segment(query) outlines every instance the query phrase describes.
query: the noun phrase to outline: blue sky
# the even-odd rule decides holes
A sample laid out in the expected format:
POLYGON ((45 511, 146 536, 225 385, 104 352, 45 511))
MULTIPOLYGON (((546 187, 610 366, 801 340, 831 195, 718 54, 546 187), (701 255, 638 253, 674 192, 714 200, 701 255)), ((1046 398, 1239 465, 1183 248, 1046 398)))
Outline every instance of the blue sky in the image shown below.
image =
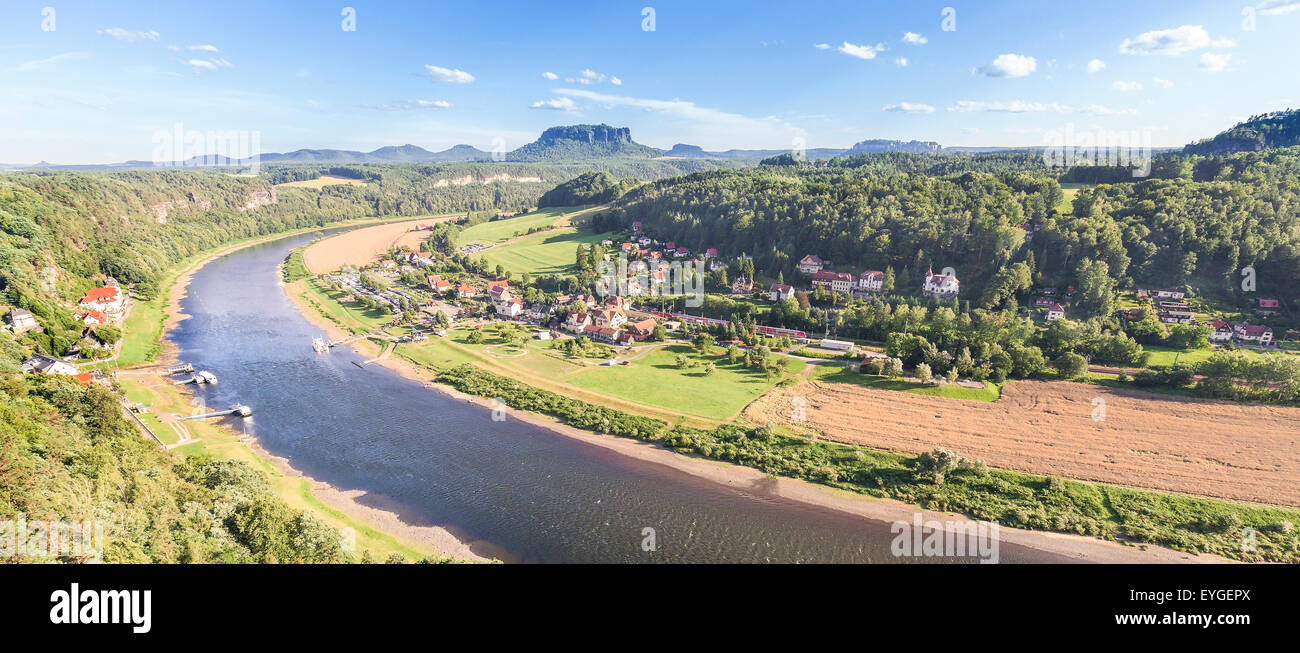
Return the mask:
POLYGON ((181 124, 189 131, 258 131, 263 152, 326 147, 366 150, 408 142, 434 150, 465 142, 485 150, 526 144, 547 126, 587 122, 629 126, 637 141, 662 148, 682 141, 710 149, 741 148, 843 147, 866 138, 923 139, 947 145, 1044 145, 1046 135, 1069 129, 1140 131, 1158 147, 1206 137, 1254 113, 1300 105, 1300 0, 1091 2, 1067 10, 1063 2, 878 2, 638 1, 449 3, 420 1, 84 2, 7 0, 0 19, 0 163, 92 163, 151 158, 155 135, 181 124), (355 9, 355 31, 343 30, 344 6, 355 9), (654 31, 643 30, 645 6, 654 8, 654 31), (944 30, 945 6, 955 10, 955 30, 944 30))

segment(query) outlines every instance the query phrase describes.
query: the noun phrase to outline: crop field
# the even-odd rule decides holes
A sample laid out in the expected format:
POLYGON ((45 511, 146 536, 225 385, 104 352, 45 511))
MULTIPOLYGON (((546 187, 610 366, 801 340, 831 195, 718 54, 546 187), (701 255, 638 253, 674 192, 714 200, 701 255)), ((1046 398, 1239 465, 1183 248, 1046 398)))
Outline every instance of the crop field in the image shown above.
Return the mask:
POLYGON ((446 216, 415 218, 410 220, 379 225, 352 230, 313 243, 303 251, 303 262, 308 270, 315 275, 334 271, 345 265, 360 267, 372 263, 399 238, 418 225, 448 220, 464 214, 455 214, 446 216))
MULTIPOLYGON (((941 447, 998 468, 1228 499, 1292 506, 1300 505, 1300 409, 1185 398, 1066 382, 1017 381, 1005 385, 997 402, 959 401, 844 383, 813 383, 781 391, 802 396, 807 403, 807 424, 828 439, 885 449, 918 453, 941 447)), ((793 399, 770 398, 767 418, 791 424, 789 412, 780 409, 793 399)))
POLYGON ((348 185, 365 186, 368 182, 361 180, 332 175, 322 175, 315 179, 282 183, 275 186, 280 187, 296 187, 318 189, 332 185, 348 185))

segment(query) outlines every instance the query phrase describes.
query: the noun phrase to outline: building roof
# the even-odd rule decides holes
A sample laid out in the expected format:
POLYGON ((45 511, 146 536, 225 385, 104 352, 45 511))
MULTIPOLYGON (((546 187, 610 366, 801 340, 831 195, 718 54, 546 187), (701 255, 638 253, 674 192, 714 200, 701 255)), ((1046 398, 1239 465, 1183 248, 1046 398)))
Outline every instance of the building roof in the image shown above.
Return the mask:
POLYGON ((1243 335, 1258 337, 1272 332, 1270 327, 1259 325, 1242 325, 1237 328, 1243 335))
POLYGON ((814 281, 845 281, 852 282, 854 279, 853 275, 848 273, 828 271, 824 270, 814 274, 811 279, 814 281))
POLYGON ((117 300, 120 291, 115 287, 90 288, 82 299, 80 303, 109 303, 117 300))
POLYGON ((784 284, 774 284, 769 288, 773 291, 784 294, 785 293, 793 290, 792 286, 784 284))
POLYGON ((1280 304, 1278 299, 1258 299, 1258 306, 1261 308, 1278 308, 1280 304))
POLYGON ((867 270, 862 273, 859 276, 860 279, 869 279, 878 278, 883 280, 885 275, 883 271, 867 270))

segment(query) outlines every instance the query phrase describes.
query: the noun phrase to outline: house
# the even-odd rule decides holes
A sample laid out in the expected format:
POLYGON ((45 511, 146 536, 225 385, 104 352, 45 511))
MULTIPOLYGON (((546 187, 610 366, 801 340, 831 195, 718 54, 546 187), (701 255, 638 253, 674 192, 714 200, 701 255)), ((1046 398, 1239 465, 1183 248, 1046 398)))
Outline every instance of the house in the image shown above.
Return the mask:
POLYGON ((775 284, 770 287, 769 294, 769 299, 774 302, 781 301, 793 298, 795 290, 792 286, 783 284, 775 284))
POLYGON ((519 298, 508 298, 502 301, 495 302, 494 305, 497 315, 512 319, 517 317, 521 314, 523 309, 522 302, 519 298))
POLYGON ((543 304, 535 304, 529 309, 528 309, 526 317, 531 321, 539 323, 543 322, 549 317, 551 310, 550 306, 543 304))
POLYGON ((1261 345, 1268 345, 1272 343, 1273 339, 1273 334, 1272 329, 1266 326, 1259 326, 1242 324, 1235 327, 1234 334, 1237 339, 1246 342, 1257 343, 1261 345))
POLYGON ((674 250, 674 258, 682 258, 690 256, 690 249, 683 247, 679 247, 674 250))
POLYGON ((634 232, 640 233, 643 227, 643 223, 640 221, 634 221, 632 224, 632 228, 634 232))
POLYGON ((799 263, 800 272, 808 276, 814 275, 827 266, 827 262, 815 255, 809 254, 802 258, 799 263))
POLYGON ((664 251, 672 251, 676 249, 675 241, 669 241, 664 244, 664 251))
POLYGON ((709 260, 709 271, 715 271, 721 269, 725 269, 727 266, 726 262, 721 259, 714 258, 709 260))
POLYGON ((1055 320, 1065 318, 1065 309, 1060 303, 1053 303, 1046 308, 1045 320, 1050 322, 1055 320))
POLYGON ((652 337, 655 329, 658 325, 657 321, 653 319, 646 319, 627 325, 626 333, 638 340, 647 340, 652 337))
POLYGON ((855 280, 852 274, 847 273, 827 271, 820 271, 813 274, 812 283, 815 286, 821 286, 832 292, 845 293, 849 292, 855 284, 855 280))
POLYGON ((396 262, 392 259, 382 259, 379 263, 380 267, 387 269, 393 268, 396 266, 396 262))
POLYGON ((705 253, 706 258, 714 258, 718 257, 719 251, 715 248, 708 248, 705 253))
POLYGON ((509 300, 512 296, 509 287, 503 282, 489 282, 489 296, 492 302, 495 303, 509 300))
POLYGON ((637 255, 639 252, 639 246, 637 243, 629 242, 625 242, 621 244, 621 248, 622 252, 626 253, 633 256, 637 255))
POLYGON ((9 314, 9 319, 12 329, 15 334, 20 334, 30 330, 36 328, 37 324, 32 313, 24 309, 14 308, 9 314))
POLYGON ((608 309, 612 309, 621 311, 625 311, 630 307, 625 297, 618 295, 611 295, 606 297, 603 302, 604 306, 608 309))
POLYGON ((1195 322, 1195 314, 1186 310, 1168 310, 1160 313, 1159 318, 1162 322, 1170 324, 1190 324, 1195 322))
POLYGON ((1158 290, 1148 291, 1149 295, 1157 299, 1176 299, 1180 300, 1184 298, 1186 294, 1184 290, 1177 288, 1167 288, 1158 290))
POLYGON ((752 292, 754 284, 752 280, 742 276, 733 281, 731 285, 732 293, 735 294, 747 294, 752 292))
POLYGON ((490 291, 496 288, 509 288, 508 281, 504 280, 499 280, 497 281, 488 281, 487 284, 488 290, 490 291))
POLYGON ((445 293, 451 289, 452 285, 450 282, 443 279, 438 275, 428 276, 428 284, 431 290, 440 295, 445 293))
POLYGON ((873 292, 879 292, 883 290, 885 275, 883 271, 867 270, 860 274, 858 280, 858 289, 873 292))
POLYGON ((587 327, 591 325, 590 314, 585 313, 570 313, 567 318, 563 326, 564 329, 573 333, 580 333, 587 327))
MULTIPOLYGON (((1039 298, 1035 300, 1035 307, 1049 307, 1057 303, 1056 301, 1048 298, 1039 298)), ((1136 310, 1142 310, 1140 309, 1133 309, 1136 310)))
POLYGON ((73 314, 74 319, 86 325, 98 325, 107 324, 112 320, 105 313, 98 311, 86 311, 73 314))
POLYGON ((117 313, 122 310, 124 298, 117 287, 112 286, 93 288, 87 291, 86 295, 79 301, 79 306, 86 309, 99 311, 107 313, 117 313))
POLYGON ((1262 298, 1257 300, 1256 311, 1261 314, 1272 314, 1277 313, 1280 307, 1280 303, 1278 299, 1266 299, 1262 298))
POLYGON ((947 299, 955 297, 959 294, 959 282, 955 274, 937 275, 930 269, 928 271, 922 286, 922 294, 937 299, 947 299))
POLYGON ((22 363, 21 369, 25 373, 38 373, 74 376, 81 372, 76 367, 59 359, 37 353, 22 363))
POLYGON ((592 320, 592 325, 599 328, 617 329, 628 321, 625 313, 621 309, 615 308, 607 308, 605 309, 599 309, 591 312, 592 320))
POLYGON ((462 283, 456 286, 456 292, 458 297, 469 298, 473 297, 477 295, 477 290, 471 286, 462 283))
POLYGON ((1216 319, 1209 322, 1212 330, 1208 338, 1214 342, 1227 342, 1231 340, 1233 336, 1233 327, 1227 322, 1220 319, 1216 319))

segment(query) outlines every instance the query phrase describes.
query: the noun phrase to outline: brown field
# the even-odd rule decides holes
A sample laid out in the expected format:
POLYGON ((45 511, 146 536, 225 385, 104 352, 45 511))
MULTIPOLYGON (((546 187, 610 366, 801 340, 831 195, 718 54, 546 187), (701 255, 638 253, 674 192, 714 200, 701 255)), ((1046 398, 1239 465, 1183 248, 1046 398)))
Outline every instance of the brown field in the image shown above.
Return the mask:
POLYGON ((364 186, 368 182, 361 180, 332 175, 323 175, 315 179, 283 183, 275 185, 278 187, 301 187, 319 189, 331 185, 353 185, 364 186))
MULTIPOLYGON (((1080 383, 1021 381, 1005 385, 1000 401, 989 403, 926 396, 838 383, 812 383, 784 391, 806 397, 808 424, 831 440, 915 453, 943 447, 998 468, 1204 496, 1290 506, 1300 506, 1300 409, 1173 397, 1139 392, 1114 390, 1080 383), (1104 400, 1104 421, 1093 420, 1095 398, 1104 400)), ((789 396, 769 398, 752 418, 790 421, 789 396)))
POLYGON ((464 214, 453 214, 443 216, 419 218, 352 230, 314 243, 304 250, 303 257, 306 268, 315 275, 333 271, 344 265, 360 266, 373 263, 378 256, 386 251, 398 240, 419 224, 428 224, 449 220, 464 214))

